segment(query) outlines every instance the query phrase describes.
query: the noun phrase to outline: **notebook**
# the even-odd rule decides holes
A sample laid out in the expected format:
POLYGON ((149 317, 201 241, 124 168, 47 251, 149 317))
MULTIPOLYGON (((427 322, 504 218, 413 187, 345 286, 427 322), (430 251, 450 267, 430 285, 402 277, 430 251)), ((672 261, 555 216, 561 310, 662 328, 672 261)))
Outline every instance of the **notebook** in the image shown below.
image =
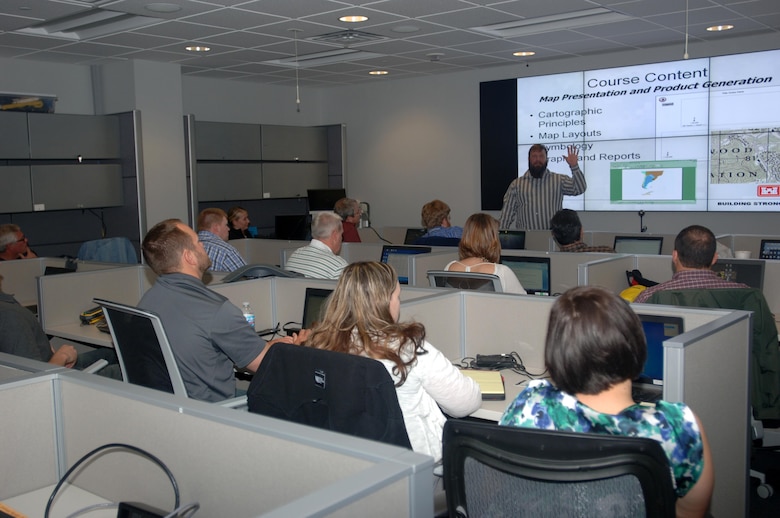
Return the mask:
POLYGON ((663 342, 678 335, 683 332, 683 321, 682 317, 662 315, 650 315, 638 314, 641 321, 647 344, 647 358, 642 373, 632 384, 632 395, 635 401, 642 403, 653 403, 661 399, 663 392, 663 381, 664 351, 663 342))
POLYGON ((482 400, 505 400, 505 390, 503 377, 499 371, 489 370, 482 370, 464 369, 460 371, 465 375, 476 381, 479 385, 482 393, 482 400))

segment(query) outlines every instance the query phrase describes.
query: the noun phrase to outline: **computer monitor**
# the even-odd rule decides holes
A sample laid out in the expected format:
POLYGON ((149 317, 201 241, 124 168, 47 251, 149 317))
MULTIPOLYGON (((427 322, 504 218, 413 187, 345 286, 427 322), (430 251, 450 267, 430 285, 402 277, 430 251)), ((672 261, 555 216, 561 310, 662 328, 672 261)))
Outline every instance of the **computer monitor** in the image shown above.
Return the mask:
POLYGON ((761 239, 760 253, 759 258, 765 260, 780 260, 780 240, 770 239, 761 239))
POLYGON ((302 215, 275 215, 275 239, 290 240, 306 240, 310 239, 311 216, 307 214, 302 215))
POLYGON ((502 249, 511 250, 520 250, 525 249, 525 230, 499 230, 499 238, 502 249))
POLYGON ((68 267, 48 266, 45 266, 44 273, 45 276, 62 274, 75 272, 78 269, 74 268, 68 267))
POLYGON ((661 254, 663 240, 662 236, 618 236, 615 236, 613 247, 617 253, 630 254, 653 254, 657 255, 661 254))
POLYGON ((321 319, 327 300, 333 290, 329 289, 307 287, 305 293, 305 297, 302 324, 304 329, 311 329, 315 323, 321 319))
POLYGON ((408 245, 412 245, 415 241, 423 236, 427 231, 425 228, 407 228, 404 240, 404 244, 408 245))
POLYGON ((551 295, 551 278, 550 257, 526 257, 501 255, 501 263, 510 268, 514 273, 528 294, 541 295, 551 295))
POLYGON ((309 211, 333 211, 336 202, 341 199, 346 197, 345 189, 341 188, 339 189, 308 189, 307 192, 309 211))
POLYGON ((719 258, 719 260, 713 265, 712 269, 725 280, 747 284, 748 286, 762 290, 763 284, 765 264, 764 260, 748 259, 719 258))
POLYGON ((683 321, 682 317, 674 316, 637 314, 641 321, 647 344, 647 357, 643 371, 636 381, 648 384, 663 385, 663 342, 684 332, 683 321))
POLYGON ((382 249, 381 262, 391 265, 396 271, 398 275, 399 284, 408 284, 409 280, 409 265, 408 256, 418 254, 427 253, 431 252, 431 247, 421 246, 397 245, 384 245, 382 249))

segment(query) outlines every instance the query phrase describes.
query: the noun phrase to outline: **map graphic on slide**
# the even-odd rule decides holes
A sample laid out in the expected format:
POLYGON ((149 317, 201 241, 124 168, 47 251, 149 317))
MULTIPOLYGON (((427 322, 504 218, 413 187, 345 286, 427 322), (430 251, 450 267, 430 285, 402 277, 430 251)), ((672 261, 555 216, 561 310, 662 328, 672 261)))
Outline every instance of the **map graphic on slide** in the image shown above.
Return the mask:
POLYGON ((775 183, 780 182, 780 128, 767 128, 749 131, 723 131, 711 133, 710 184, 744 184, 775 183))
POLYGON ((663 170, 654 170, 650 171, 645 171, 645 178, 642 184, 642 188, 648 188, 648 185, 658 179, 664 173, 663 170))

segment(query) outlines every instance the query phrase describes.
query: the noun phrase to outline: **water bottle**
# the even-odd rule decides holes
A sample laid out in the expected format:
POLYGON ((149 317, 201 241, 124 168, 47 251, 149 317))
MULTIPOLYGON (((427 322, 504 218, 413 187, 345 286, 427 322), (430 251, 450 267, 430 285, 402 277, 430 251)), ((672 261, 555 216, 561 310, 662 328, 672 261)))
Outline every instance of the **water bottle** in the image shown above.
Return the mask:
POLYGON ((255 315, 252 310, 250 306, 249 302, 243 302, 242 312, 244 317, 249 325, 255 330, 255 315))

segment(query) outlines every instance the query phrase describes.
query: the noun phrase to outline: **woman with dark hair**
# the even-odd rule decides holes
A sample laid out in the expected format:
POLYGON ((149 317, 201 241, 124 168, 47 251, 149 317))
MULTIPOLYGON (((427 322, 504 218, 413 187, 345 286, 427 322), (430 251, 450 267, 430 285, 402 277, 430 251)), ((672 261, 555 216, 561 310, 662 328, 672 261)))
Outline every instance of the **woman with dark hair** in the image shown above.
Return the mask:
POLYGON ((444 269, 448 271, 454 271, 484 273, 497 275, 500 279, 504 293, 526 294, 525 290, 512 270, 505 265, 499 264, 501 252, 501 247, 498 232, 498 220, 485 213, 478 213, 472 215, 467 219, 459 245, 459 260, 448 263, 444 269))
POLYGON ((446 419, 442 411, 453 417, 463 417, 477 410, 481 404, 481 393, 477 383, 462 374, 444 355, 425 340, 425 327, 419 322, 399 322, 400 310, 400 288, 395 270, 387 264, 376 262, 357 262, 346 266, 339 278, 338 283, 328 302, 320 322, 313 329, 305 345, 334 351, 365 356, 382 362, 395 381, 398 398, 410 442, 414 451, 430 455, 438 461, 442 455, 442 431, 446 419))
POLYGON ((556 300, 550 313, 545 348, 545 362, 551 380, 533 380, 509 406, 500 420, 501 425, 568 431, 647 437, 657 440, 662 446, 668 458, 678 499, 676 505, 677 517, 703 516, 707 512, 713 488, 713 468, 710 450, 701 422, 685 404, 660 401, 653 406, 639 405, 632 400, 632 380, 641 374, 647 354, 645 337, 638 317, 624 300, 602 288, 581 286, 569 290, 556 300))
POLYGON ((248 229, 250 222, 247 210, 239 206, 235 206, 230 208, 227 214, 229 229, 228 239, 234 239, 251 238, 253 237, 248 229))

